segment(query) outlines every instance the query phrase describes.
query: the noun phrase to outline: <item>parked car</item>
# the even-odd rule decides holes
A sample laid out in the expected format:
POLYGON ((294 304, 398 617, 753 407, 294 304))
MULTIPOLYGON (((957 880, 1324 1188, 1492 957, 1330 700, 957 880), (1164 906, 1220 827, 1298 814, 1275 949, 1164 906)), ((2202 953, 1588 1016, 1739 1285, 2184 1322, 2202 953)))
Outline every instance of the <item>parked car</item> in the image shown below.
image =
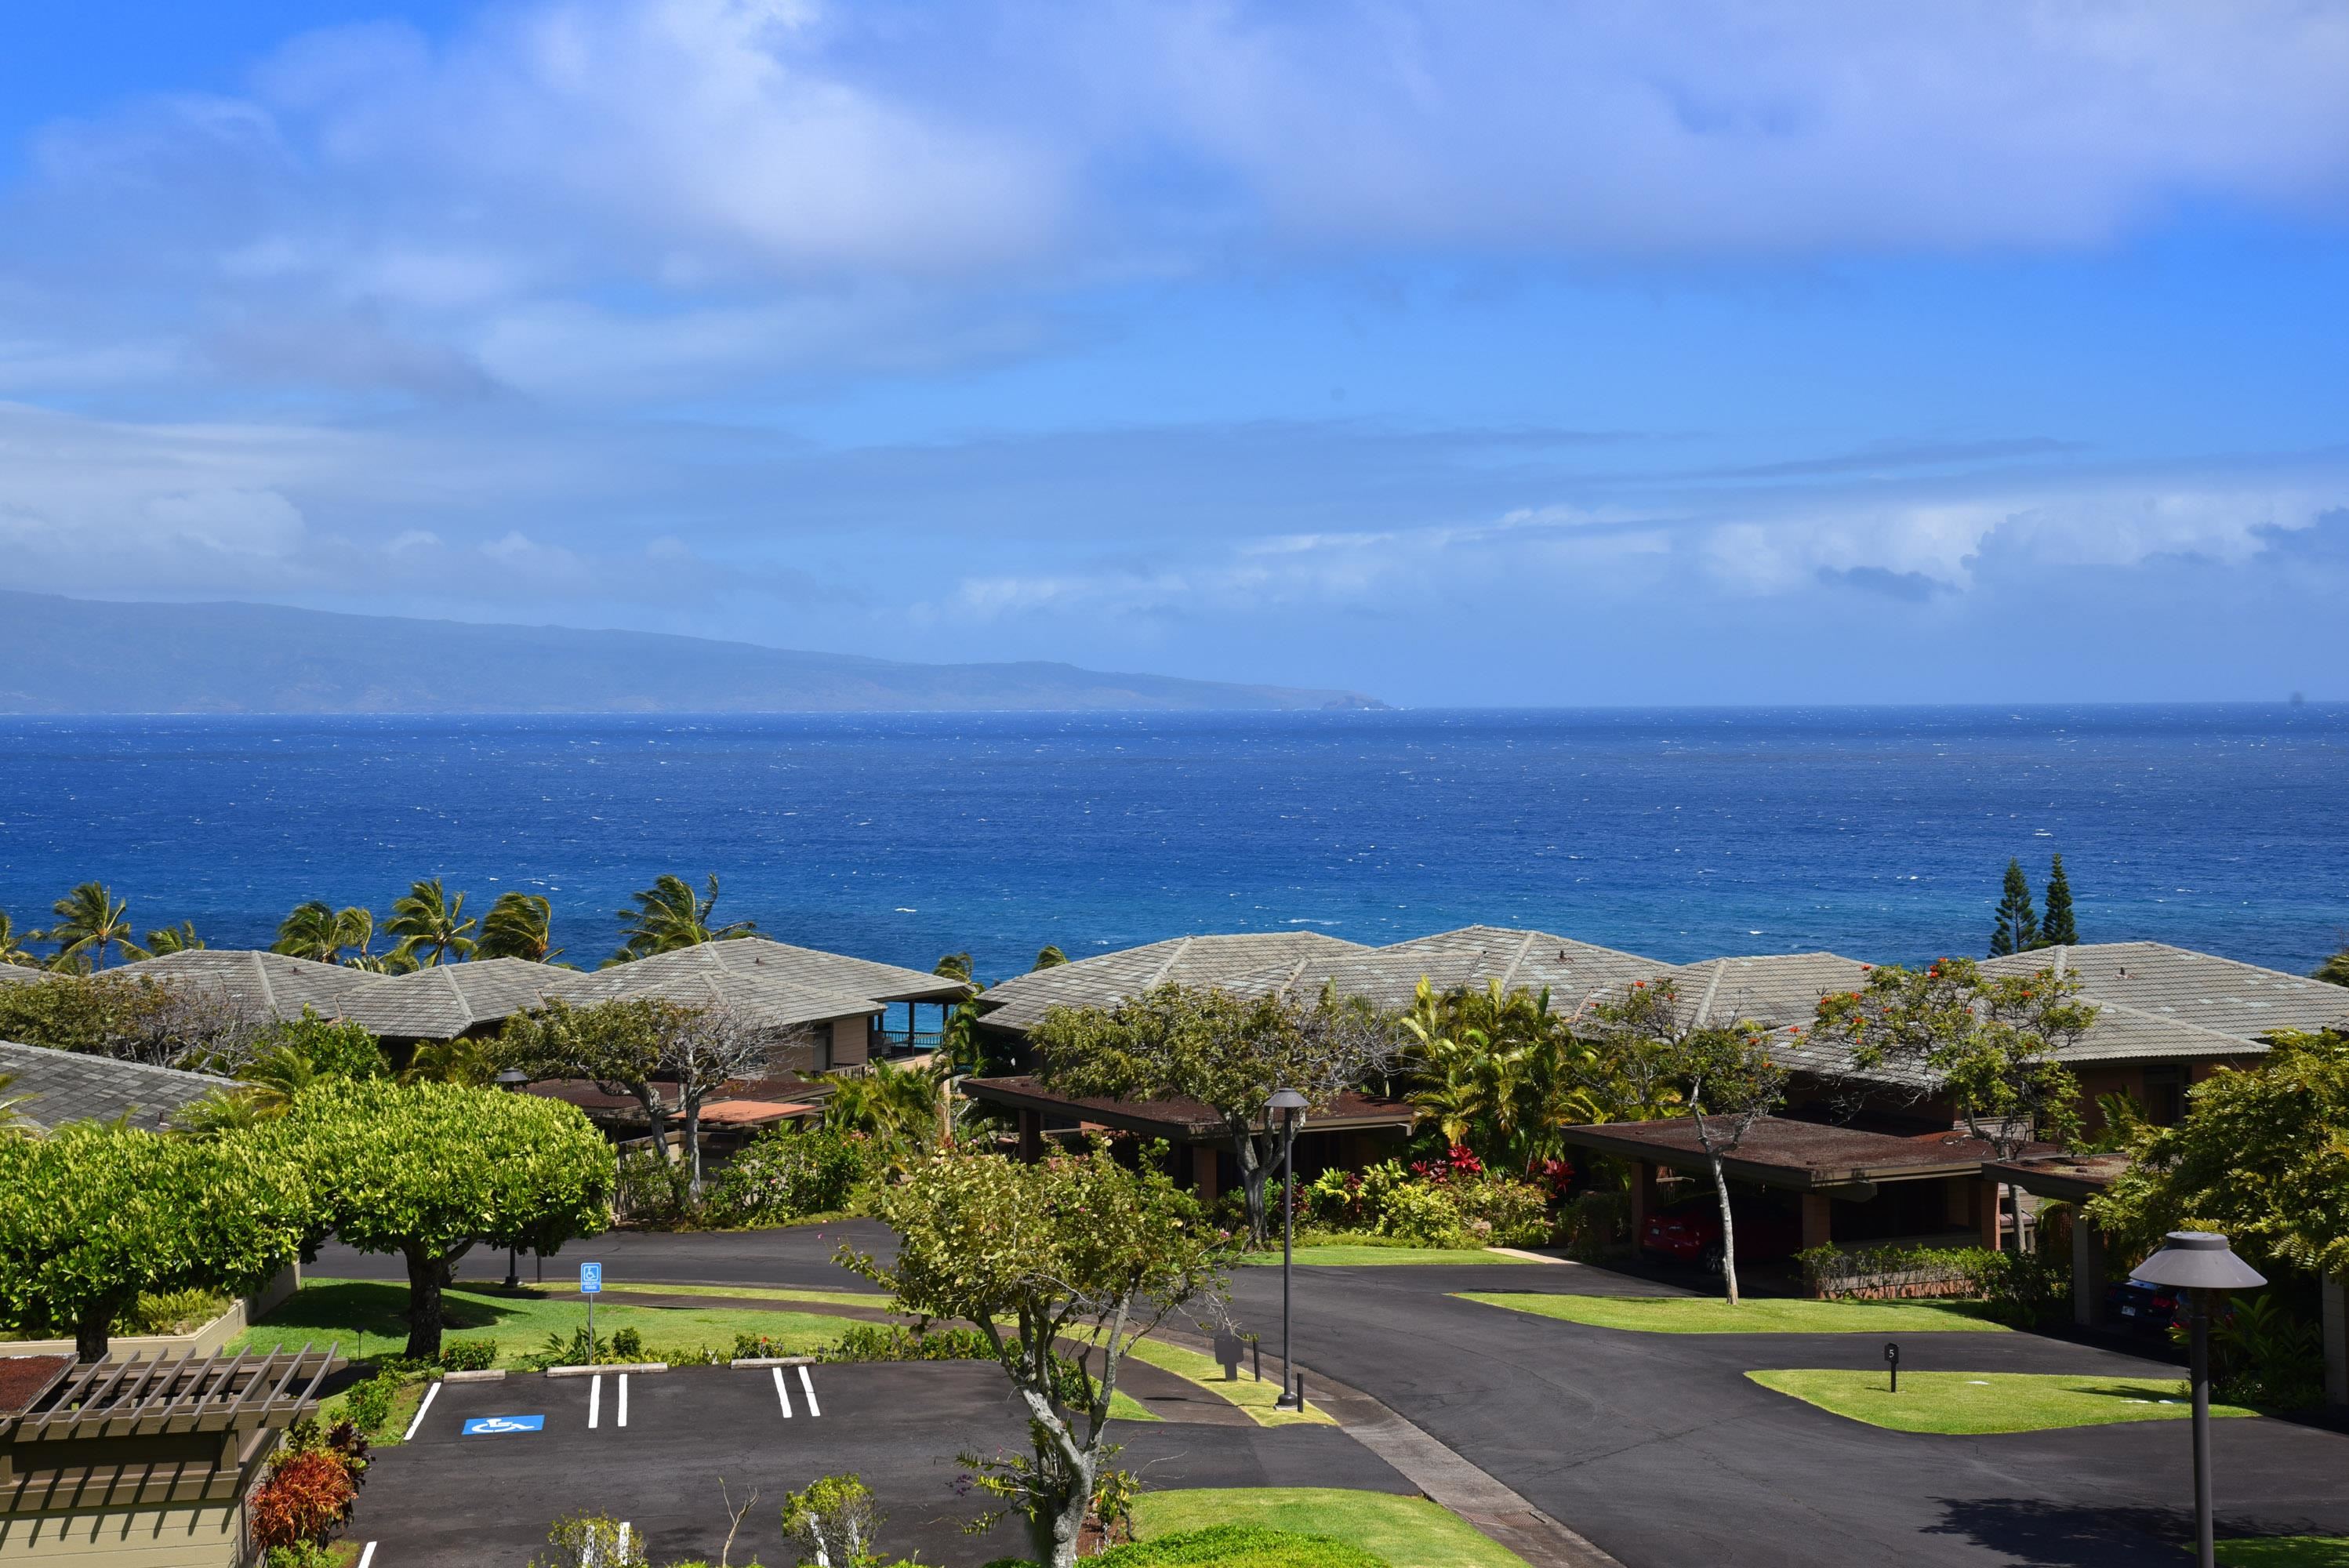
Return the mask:
MULTIPOLYGON (((1722 1225, 1717 1198, 1710 1194, 1676 1202, 1648 1214, 1639 1243, 1642 1250, 1680 1263, 1696 1264, 1717 1274, 1723 1267, 1722 1225)), ((1732 1193, 1732 1208, 1739 1262, 1763 1262, 1791 1256, 1801 1245, 1799 1217, 1732 1193)))
MULTIPOLYGON (((2180 1293, 2128 1278, 2107 1285, 2106 1306, 2108 1324, 2126 1332, 2153 1336, 2168 1336, 2173 1326, 2189 1326, 2189 1304, 2180 1293)), ((2213 1315, 2214 1326, 2232 1322, 2234 1312, 2231 1298, 2219 1304, 2213 1315)))

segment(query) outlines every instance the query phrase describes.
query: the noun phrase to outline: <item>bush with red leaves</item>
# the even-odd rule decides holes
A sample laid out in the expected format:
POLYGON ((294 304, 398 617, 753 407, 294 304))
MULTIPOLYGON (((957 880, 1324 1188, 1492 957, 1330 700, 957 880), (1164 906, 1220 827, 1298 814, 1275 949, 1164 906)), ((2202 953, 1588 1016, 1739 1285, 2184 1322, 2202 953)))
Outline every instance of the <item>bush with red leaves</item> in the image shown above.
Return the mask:
POLYGON ((254 1543, 261 1548, 289 1547, 303 1543, 320 1544, 348 1518, 357 1489, 349 1470, 338 1455, 324 1449, 309 1449, 281 1456, 267 1480, 253 1494, 249 1515, 254 1543))

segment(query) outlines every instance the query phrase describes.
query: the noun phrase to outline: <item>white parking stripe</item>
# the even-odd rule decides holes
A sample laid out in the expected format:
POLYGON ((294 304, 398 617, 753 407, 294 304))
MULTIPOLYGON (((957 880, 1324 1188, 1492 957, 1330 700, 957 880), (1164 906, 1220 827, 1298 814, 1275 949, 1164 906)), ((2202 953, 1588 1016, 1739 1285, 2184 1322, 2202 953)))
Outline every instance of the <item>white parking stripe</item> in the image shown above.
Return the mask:
POLYGON ((774 1385, 781 1406, 781 1417, 787 1419, 792 1418, 793 1413, 781 1367, 771 1367, 774 1385))
POLYGON ((631 1537, 631 1527, 627 1522, 621 1522, 618 1527, 617 1537, 617 1554, 620 1561, 625 1563, 628 1561, 631 1537))
POLYGON ((370 1541, 366 1543, 357 1563, 357 1568, 369 1568, 376 1550, 377 1542, 370 1541))
POLYGON ((403 1441, 413 1440, 441 1385, 436 1380, 429 1385, 426 1393, 403 1437, 403 1441))
POLYGON ((628 1374, 623 1373, 617 1377, 617 1406, 616 1425, 620 1428, 626 1428, 628 1422, 628 1374))
POLYGON ((599 1426, 602 1386, 602 1374, 594 1374, 591 1382, 591 1394, 587 1425, 592 1431, 599 1426))
POLYGON ((820 1417, 821 1413, 807 1367, 803 1365, 799 1367, 799 1377, 807 1400, 810 1417, 820 1417))

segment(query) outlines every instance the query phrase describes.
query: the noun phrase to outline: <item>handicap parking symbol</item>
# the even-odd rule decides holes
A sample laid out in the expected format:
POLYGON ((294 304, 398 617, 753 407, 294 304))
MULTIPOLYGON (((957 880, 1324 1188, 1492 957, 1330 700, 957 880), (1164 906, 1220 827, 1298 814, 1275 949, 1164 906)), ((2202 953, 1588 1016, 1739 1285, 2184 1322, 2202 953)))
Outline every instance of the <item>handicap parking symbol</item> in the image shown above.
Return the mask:
POLYGON ((543 1430, 544 1422, 543 1413, 524 1416, 495 1416, 468 1419, 463 1423, 460 1435, 493 1435, 508 1433, 543 1430))

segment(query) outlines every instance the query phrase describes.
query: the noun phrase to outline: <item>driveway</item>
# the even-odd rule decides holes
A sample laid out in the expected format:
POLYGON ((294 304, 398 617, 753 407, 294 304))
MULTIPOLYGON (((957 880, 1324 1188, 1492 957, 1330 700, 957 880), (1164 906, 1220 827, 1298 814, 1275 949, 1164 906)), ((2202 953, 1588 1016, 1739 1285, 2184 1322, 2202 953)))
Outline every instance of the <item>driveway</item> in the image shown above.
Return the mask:
MULTIPOLYGON (((2163 1562, 2191 1530, 2188 1429, 2164 1422, 1979 1438, 1902 1434, 1841 1418, 1752 1384, 1742 1374, 1766 1367, 1880 1367, 1883 1336, 1685 1336, 1609 1331, 1457 1300, 1458 1290, 1670 1295, 1673 1288, 1579 1264, 1297 1269, 1299 1362, 1370 1393, 1632 1568, 1668 1568, 1710 1561, 1754 1568, 2023 1563, 2084 1568, 2163 1562)), ((2349 1532, 2349 1437, 2261 1418, 2214 1423, 2214 1466, 2223 1532, 2349 1532)), ((2171 1365, 2026 1334, 1900 1335, 1904 1368, 2180 1375, 2171 1365)), ((1249 1269, 1235 1281, 1235 1311, 1278 1343, 1280 1280, 1278 1269, 1249 1269)))
MULTIPOLYGON (((615 1284, 649 1281, 849 1290, 872 1288, 869 1283, 840 1267, 832 1260, 843 1243, 858 1251, 895 1256, 895 1234, 874 1221, 850 1220, 829 1225, 752 1231, 664 1233, 622 1231, 569 1243, 559 1253, 542 1259, 524 1253, 518 1263, 525 1283, 543 1276, 546 1284, 575 1283, 580 1261, 602 1262, 606 1280, 615 1284)), ((330 1240, 305 1273, 323 1277, 406 1280, 405 1263, 397 1253, 362 1253, 330 1240)), ((476 1247, 458 1262, 459 1280, 497 1283, 504 1278, 508 1260, 503 1251, 476 1247)))

